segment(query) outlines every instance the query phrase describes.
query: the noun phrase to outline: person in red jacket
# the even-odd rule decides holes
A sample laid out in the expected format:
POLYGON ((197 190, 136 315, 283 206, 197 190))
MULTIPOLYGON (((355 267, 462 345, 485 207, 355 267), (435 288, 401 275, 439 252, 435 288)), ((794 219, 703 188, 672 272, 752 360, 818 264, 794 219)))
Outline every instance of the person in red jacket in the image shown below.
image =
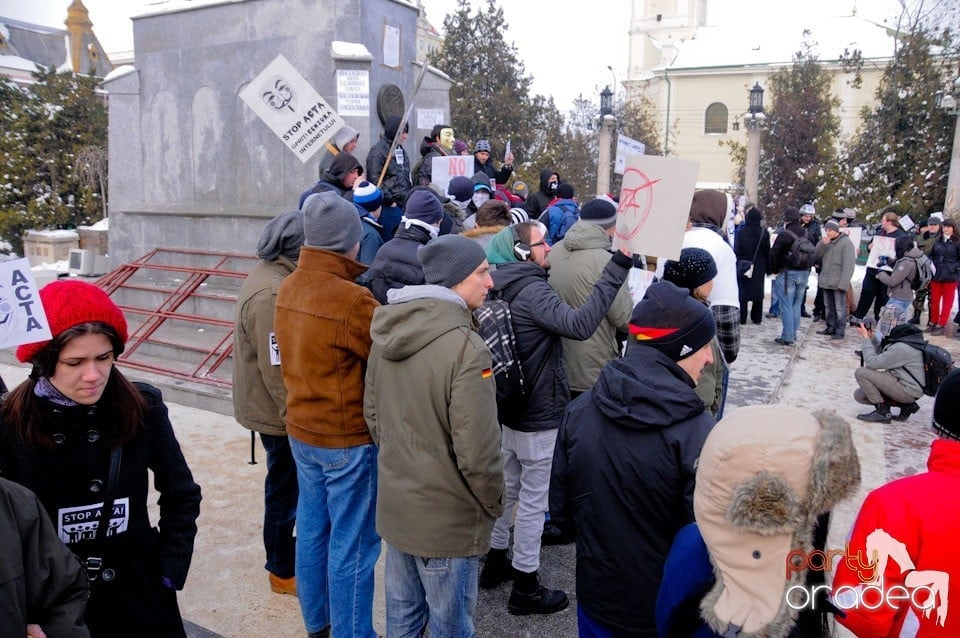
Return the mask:
POLYGON ((918 638, 960 636, 960 613, 947 607, 951 598, 955 607, 960 601, 960 556, 955 547, 955 540, 960 534, 960 439, 960 411, 956 408, 960 395, 960 370, 954 370, 943 380, 935 399, 933 427, 939 437, 932 443, 927 472, 888 483, 870 493, 861 507, 844 557, 838 562, 832 588, 834 603, 847 613, 845 617, 837 616, 838 621, 858 636, 871 638, 910 635, 918 638))

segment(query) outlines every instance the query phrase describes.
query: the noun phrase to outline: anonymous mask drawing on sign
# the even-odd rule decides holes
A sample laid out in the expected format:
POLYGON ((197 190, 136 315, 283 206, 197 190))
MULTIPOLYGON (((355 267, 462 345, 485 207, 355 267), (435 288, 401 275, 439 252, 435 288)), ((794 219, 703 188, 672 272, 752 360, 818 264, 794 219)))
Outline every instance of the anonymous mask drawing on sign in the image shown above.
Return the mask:
POLYGON ((295 95, 293 90, 289 83, 283 78, 279 76, 273 76, 265 83, 261 89, 261 97, 266 104, 276 111, 281 111, 286 108, 293 113, 295 109, 295 95))

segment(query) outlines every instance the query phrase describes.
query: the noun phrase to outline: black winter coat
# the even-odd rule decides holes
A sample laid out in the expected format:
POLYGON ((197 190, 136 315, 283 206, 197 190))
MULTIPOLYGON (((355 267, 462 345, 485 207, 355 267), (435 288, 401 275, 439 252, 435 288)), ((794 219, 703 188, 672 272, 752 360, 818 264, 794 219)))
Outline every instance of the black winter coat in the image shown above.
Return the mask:
POLYGON ((571 403, 560 426, 553 461, 550 489, 551 521, 566 530, 576 529, 576 598, 590 616, 624 636, 656 636, 654 609, 665 560, 678 529, 694 521, 693 498, 697 460, 714 420, 694 391, 694 381, 676 363, 654 348, 630 344, 623 359, 613 361, 603 368, 594 388, 571 403))
POLYGON ((517 284, 523 287, 510 303, 513 329, 517 340, 518 353, 525 379, 531 388, 528 400, 521 413, 502 418, 503 424, 519 431, 532 432, 557 428, 570 398, 568 376, 563 361, 562 338, 584 340, 590 337, 604 319, 632 265, 632 259, 617 251, 604 269, 592 293, 579 308, 574 308, 563 302, 547 281, 547 271, 530 261, 499 264, 493 274, 494 292, 502 292, 517 284))
POLYGON ((795 240, 793 236, 785 231, 789 231, 798 237, 802 237, 806 232, 799 221, 789 223, 777 235, 769 254, 768 272, 773 273, 778 273, 782 270, 789 270, 786 263, 787 256, 795 240))
POLYGON ((513 172, 513 168, 505 165, 498 170, 494 166, 492 159, 488 158, 487 163, 482 163, 474 156, 474 174, 481 172, 485 173, 489 178, 494 180, 498 184, 506 184, 513 172))
POLYGON ((943 241, 941 237, 933 245, 930 258, 936 268, 936 272, 933 277, 933 281, 944 282, 955 282, 960 281, 960 241, 943 241))
POLYGON ((162 585, 166 576, 178 590, 184 586, 192 556, 202 491, 193 479, 174 434, 160 390, 138 382, 137 386, 147 404, 142 431, 123 446, 120 472, 108 534, 98 545, 94 537, 109 475, 110 449, 105 437, 115 429, 116 416, 107 405, 63 407, 42 399, 43 426, 58 443, 53 449, 27 447, 7 425, 0 423, 0 471, 5 477, 34 490, 67 546, 81 558, 96 556, 103 560, 97 579, 93 581, 85 618, 93 637, 113 635, 170 637, 185 636, 174 590, 162 585), (151 471, 161 510, 157 527, 152 526, 148 514, 148 477, 151 471))
MULTIPOLYGON (((391 160, 380 186, 384 197, 384 206, 388 207, 394 204, 403 205, 412 185, 410 173, 411 169, 409 159, 403 146, 398 144, 394 151, 394 156, 391 160)), ((382 135, 380 139, 371 149, 366 159, 366 178, 372 183, 376 184, 386 162, 392 139, 382 135)))
MULTIPOLYGON (((537 219, 548 207, 550 203, 555 197, 555 190, 552 194, 549 189, 549 178, 557 172, 553 169, 544 169, 540 174, 538 190, 530 195, 526 200, 525 204, 525 208, 531 219, 537 219)), ((559 173, 558 175, 558 184, 559 182, 559 173)))
POLYGON ((741 303, 762 301, 764 296, 764 285, 770 253, 770 241, 769 232, 762 225, 762 215, 757 211, 751 210, 747 215, 746 223, 736 236, 734 244, 734 251, 738 260, 753 260, 754 266, 752 277, 747 278, 738 275, 739 298, 741 303))
POLYGON ((417 255, 417 249, 430 240, 430 234, 426 229, 413 225, 405 228, 402 224, 393 239, 389 240, 380 247, 370 268, 359 280, 360 283, 369 287, 374 296, 381 305, 387 304, 387 291, 409 285, 425 284, 423 270, 417 255))

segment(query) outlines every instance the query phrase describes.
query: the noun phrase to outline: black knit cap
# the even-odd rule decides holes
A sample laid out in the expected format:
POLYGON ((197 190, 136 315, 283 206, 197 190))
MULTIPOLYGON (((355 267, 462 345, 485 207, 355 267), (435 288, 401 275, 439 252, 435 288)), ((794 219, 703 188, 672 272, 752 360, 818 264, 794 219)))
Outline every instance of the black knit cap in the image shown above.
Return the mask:
POLYGON ((712 313, 704 304, 695 300, 686 289, 680 288, 667 281, 661 281, 651 285, 643 299, 635 306, 629 325, 630 347, 643 346, 655 348, 674 361, 679 361, 695 353, 713 339, 716 333, 715 321, 712 313))
POLYGON ((933 412, 933 428, 940 436, 960 441, 960 410, 958 406, 960 402, 960 369, 955 369, 943 379, 936 394, 933 412))
POLYGON ((701 248, 692 247, 682 249, 679 260, 667 260, 664 267, 663 279, 692 292, 696 288, 714 279, 718 273, 715 261, 709 252, 701 248))

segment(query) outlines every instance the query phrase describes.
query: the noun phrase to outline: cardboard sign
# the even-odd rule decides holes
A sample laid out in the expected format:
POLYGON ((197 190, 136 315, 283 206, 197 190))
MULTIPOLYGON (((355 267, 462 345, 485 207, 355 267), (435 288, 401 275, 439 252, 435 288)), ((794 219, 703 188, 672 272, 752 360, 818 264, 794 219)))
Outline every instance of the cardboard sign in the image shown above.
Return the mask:
POLYGON ((12 347, 51 339, 51 334, 28 259, 23 258, 0 263, 0 347, 12 347))
POLYGON ((269 65, 240 92, 240 97, 304 164, 345 124, 340 117, 282 55, 278 55, 269 65))
POLYGON ((436 184, 446 193, 450 181, 453 177, 460 176, 472 177, 472 173, 474 166, 474 159, 472 155, 453 155, 449 156, 436 156, 432 158, 432 183, 436 184))
POLYGON ((875 236, 871 241, 867 263, 867 267, 872 268, 877 268, 878 261, 881 256, 885 256, 889 258, 891 267, 896 259, 895 244, 895 237, 887 237, 875 236))
POLYGON ((627 157, 631 155, 644 155, 645 151, 645 144, 621 134, 618 137, 615 161, 614 172, 618 174, 623 175, 626 168, 627 157))
POLYGON ((841 227, 840 232, 848 236, 855 249, 855 254, 859 255, 861 251, 861 247, 862 227, 841 227))
POLYGON ((613 242, 614 250, 626 245, 631 253, 670 259, 679 259, 682 244, 699 169, 699 163, 672 158, 633 155, 628 157, 621 187, 615 236, 613 242))

